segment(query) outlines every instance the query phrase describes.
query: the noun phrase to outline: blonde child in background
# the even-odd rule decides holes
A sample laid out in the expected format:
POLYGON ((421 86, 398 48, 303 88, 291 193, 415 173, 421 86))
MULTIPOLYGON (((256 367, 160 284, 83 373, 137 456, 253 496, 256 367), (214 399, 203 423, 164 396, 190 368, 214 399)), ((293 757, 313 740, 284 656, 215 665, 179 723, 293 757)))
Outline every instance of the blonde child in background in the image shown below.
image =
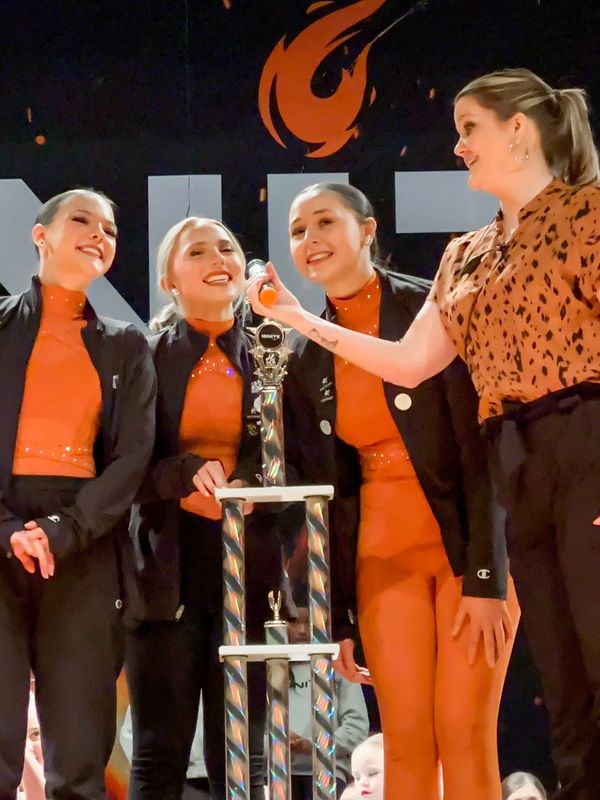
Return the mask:
POLYGON ((547 800, 547 794, 541 782, 532 774, 525 772, 515 772, 504 779, 502 783, 502 796, 503 800, 547 800))
POLYGON ((351 762, 352 775, 354 779, 353 783, 349 784, 339 800, 353 800, 364 797, 374 800, 383 800, 384 794, 384 763, 383 734, 377 733, 358 745, 352 753, 351 762))

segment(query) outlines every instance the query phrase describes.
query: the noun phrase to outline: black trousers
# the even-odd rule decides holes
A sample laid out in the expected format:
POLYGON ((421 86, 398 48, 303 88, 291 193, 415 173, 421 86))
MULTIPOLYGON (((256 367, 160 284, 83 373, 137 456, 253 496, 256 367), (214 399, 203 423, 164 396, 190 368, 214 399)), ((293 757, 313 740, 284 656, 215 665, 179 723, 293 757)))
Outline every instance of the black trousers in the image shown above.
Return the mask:
POLYGON ((596 800, 600 795, 600 528, 593 525, 594 518, 600 515, 600 399, 581 400, 575 396, 566 402, 561 410, 518 425, 508 420, 491 440, 490 463, 500 501, 507 511, 506 528, 510 567, 516 586, 526 632, 540 677, 550 717, 553 755, 562 788, 557 796, 562 800, 596 800))
MULTIPOLYGON (((30 669, 36 678, 36 701, 40 723, 46 775, 46 797, 55 800, 104 800, 104 770, 114 744, 116 708, 116 680, 122 661, 123 639, 120 618, 116 605, 119 595, 118 573, 114 546, 110 537, 103 537, 84 552, 66 558, 57 563, 55 575, 46 581, 39 574, 29 575, 14 557, 0 559, 0 800, 14 800, 21 777, 26 735, 30 669)), ((70 503, 81 482, 77 479, 54 477, 18 477, 13 479, 9 496, 4 500, 8 508, 25 520, 53 513, 70 503)))
MULTIPOLYGON (((312 800, 313 796, 313 776, 292 774, 291 779, 291 788, 292 800, 312 800)), ((338 777, 336 780, 336 797, 340 798, 346 786, 346 784, 338 777)))
MULTIPOLYGON (((131 703, 133 727, 133 753, 129 792, 129 800, 181 800, 196 723, 201 691, 204 716, 204 752, 212 800, 225 800, 224 672, 217 651, 223 641, 221 544, 221 523, 184 513, 181 536, 182 560, 182 589, 185 611, 179 621, 146 621, 128 637, 126 667, 131 703)), ((266 688, 264 664, 248 664, 248 682, 251 798, 262 800, 265 775, 263 756, 264 745, 266 688)), ((264 617, 259 618, 248 608, 248 640, 260 640, 264 635, 262 627, 264 617)))

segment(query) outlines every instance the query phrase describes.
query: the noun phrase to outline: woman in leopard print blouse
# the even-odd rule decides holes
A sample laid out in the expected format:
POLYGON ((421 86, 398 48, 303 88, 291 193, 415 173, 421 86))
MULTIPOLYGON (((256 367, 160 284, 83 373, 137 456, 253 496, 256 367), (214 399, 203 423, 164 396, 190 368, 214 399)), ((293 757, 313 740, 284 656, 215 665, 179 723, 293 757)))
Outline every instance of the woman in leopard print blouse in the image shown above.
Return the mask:
POLYGON ((458 353, 466 361, 480 397, 480 418, 490 443, 490 460, 499 500, 505 509, 509 554, 528 635, 541 676, 552 725, 553 753, 562 786, 560 800, 590 800, 597 798, 600 779, 600 531, 593 523, 600 512, 600 196, 598 159, 589 123, 585 93, 578 89, 556 90, 528 70, 512 69, 489 74, 470 82, 455 98, 454 115, 459 138, 454 151, 468 166, 470 187, 496 195, 502 207, 496 219, 483 229, 453 239, 446 250, 428 300, 401 342, 389 342, 348 330, 306 312, 270 267, 268 277, 279 291, 279 302, 266 310, 258 299, 259 278, 247 290, 255 310, 294 327, 309 338, 389 382, 412 388, 446 367, 458 353))

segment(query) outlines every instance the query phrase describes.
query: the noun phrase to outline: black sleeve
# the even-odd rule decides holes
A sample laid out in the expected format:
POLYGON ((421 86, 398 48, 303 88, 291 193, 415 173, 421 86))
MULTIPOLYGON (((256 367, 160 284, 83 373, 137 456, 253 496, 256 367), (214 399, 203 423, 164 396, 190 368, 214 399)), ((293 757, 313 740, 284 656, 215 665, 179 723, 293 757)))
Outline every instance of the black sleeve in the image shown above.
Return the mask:
POLYGON ((477 417, 478 397, 465 364, 460 358, 456 358, 443 374, 456 442, 459 448, 462 467, 462 484, 468 529, 467 562, 463 582, 463 594, 468 596, 505 599, 507 589, 507 557, 504 533, 498 519, 499 510, 494 502, 492 484, 487 459, 487 443, 480 431, 477 417))
POLYGON ((237 462, 229 478, 230 481, 237 479, 241 480, 250 486, 260 486, 262 479, 262 463, 261 442, 260 435, 256 435, 253 439, 249 452, 246 452, 245 457, 237 462))
POLYGON ((58 559, 84 549, 93 541, 109 533, 130 508, 146 471, 154 445, 155 422, 156 378, 153 362, 145 339, 141 333, 132 328, 127 329, 123 337, 124 357, 123 377, 119 387, 122 396, 115 401, 118 408, 117 430, 111 458, 99 475, 85 483, 78 493, 74 503, 52 515, 36 520, 49 536, 51 550, 58 559))
POLYGON ((192 480, 196 473, 207 460, 193 453, 184 453, 158 460, 149 470, 136 496, 135 502, 143 504, 166 500, 172 500, 184 498, 197 490, 192 480))

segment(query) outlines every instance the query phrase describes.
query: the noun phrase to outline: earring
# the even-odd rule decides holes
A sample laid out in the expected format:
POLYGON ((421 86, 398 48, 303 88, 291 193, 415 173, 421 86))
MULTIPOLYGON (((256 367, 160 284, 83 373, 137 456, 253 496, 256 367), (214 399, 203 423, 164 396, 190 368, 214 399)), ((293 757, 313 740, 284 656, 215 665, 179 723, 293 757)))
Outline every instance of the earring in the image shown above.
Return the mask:
POLYGON ((175 287, 174 287, 170 290, 171 292, 171 294, 175 297, 179 296, 180 294, 179 290, 175 287))
POLYGON ((370 246, 372 243, 372 238, 371 236, 367 236, 365 239, 364 244, 366 246, 370 246))
POLYGON ((513 142, 509 145, 509 149, 514 161, 518 162, 522 162, 528 160, 530 156, 528 149, 525 146, 525 151, 523 155, 516 154, 514 151, 515 143, 513 142))

